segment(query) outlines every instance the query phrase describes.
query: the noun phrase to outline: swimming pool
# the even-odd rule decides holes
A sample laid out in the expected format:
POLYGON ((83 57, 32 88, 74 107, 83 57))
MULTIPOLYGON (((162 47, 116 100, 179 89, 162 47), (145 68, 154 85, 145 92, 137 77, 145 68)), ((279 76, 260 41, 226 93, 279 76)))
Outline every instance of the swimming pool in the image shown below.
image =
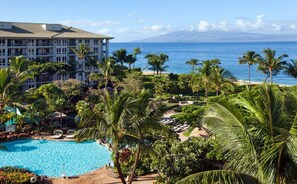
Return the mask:
POLYGON ((75 176, 83 174, 97 169, 103 166, 111 161, 111 153, 106 147, 102 146, 97 143, 93 141, 81 143, 77 143, 73 141, 60 141, 38 140, 34 140, 31 139, 27 140, 21 140, 0 144, 5 146, 9 151, 0 151, 0 167, 9 166, 15 166, 21 168, 25 168, 39 175, 45 175, 51 177, 61 177, 65 172, 67 176, 75 176))

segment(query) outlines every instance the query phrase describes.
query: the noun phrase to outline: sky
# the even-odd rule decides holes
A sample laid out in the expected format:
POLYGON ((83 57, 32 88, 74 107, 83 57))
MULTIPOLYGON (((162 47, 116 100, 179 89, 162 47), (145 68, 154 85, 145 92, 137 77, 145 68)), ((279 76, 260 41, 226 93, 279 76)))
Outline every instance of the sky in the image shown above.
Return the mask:
POLYGON ((297 0, 110 0, 106 1, 100 0, 0 0, 1 9, 0 12, 0 21, 17 22, 58 23, 83 29, 92 32, 115 37, 114 42, 125 42, 144 39, 176 31, 235 31, 277 34, 286 33, 293 33, 297 34, 297 15, 296 10, 297 4, 297 0))

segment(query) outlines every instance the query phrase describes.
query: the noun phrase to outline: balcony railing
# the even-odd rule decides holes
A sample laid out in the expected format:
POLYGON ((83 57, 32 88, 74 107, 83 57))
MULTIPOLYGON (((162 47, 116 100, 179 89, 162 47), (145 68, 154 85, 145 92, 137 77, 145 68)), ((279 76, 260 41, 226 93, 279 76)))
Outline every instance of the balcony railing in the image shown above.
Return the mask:
POLYGON ((10 53, 7 55, 12 56, 16 56, 27 55, 27 53, 26 52, 23 52, 19 53, 10 53))
POLYGON ((22 46, 26 46, 26 43, 9 43, 8 46, 15 46, 13 47, 22 46))
POLYGON ((53 52, 37 52, 36 55, 53 55, 53 52))
POLYGON ((37 47, 38 45, 39 47, 42 46, 47 47, 48 46, 52 47, 53 45, 53 43, 37 43, 37 47))

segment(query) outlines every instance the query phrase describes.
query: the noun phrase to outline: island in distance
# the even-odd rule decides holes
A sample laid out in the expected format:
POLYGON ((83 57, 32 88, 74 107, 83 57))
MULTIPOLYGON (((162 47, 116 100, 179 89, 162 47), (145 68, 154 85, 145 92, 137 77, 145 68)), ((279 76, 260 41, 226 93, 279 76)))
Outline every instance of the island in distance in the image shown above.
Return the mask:
POLYGON ((203 32, 195 31, 176 31, 178 32, 174 32, 154 37, 135 41, 133 42, 268 42, 278 42, 297 41, 297 34, 268 34, 254 33, 240 32, 218 31, 207 31, 203 32))

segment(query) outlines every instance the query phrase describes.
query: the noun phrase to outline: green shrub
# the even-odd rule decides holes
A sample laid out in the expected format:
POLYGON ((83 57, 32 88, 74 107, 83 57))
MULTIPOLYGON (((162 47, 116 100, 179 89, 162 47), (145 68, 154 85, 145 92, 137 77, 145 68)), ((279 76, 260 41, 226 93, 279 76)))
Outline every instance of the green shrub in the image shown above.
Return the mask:
POLYGON ((23 169, 12 167, 2 167, 4 168, 0 168, 0 183, 11 184, 29 184, 30 182, 30 178, 34 176, 36 174, 34 174, 29 171, 25 169, 23 169))

